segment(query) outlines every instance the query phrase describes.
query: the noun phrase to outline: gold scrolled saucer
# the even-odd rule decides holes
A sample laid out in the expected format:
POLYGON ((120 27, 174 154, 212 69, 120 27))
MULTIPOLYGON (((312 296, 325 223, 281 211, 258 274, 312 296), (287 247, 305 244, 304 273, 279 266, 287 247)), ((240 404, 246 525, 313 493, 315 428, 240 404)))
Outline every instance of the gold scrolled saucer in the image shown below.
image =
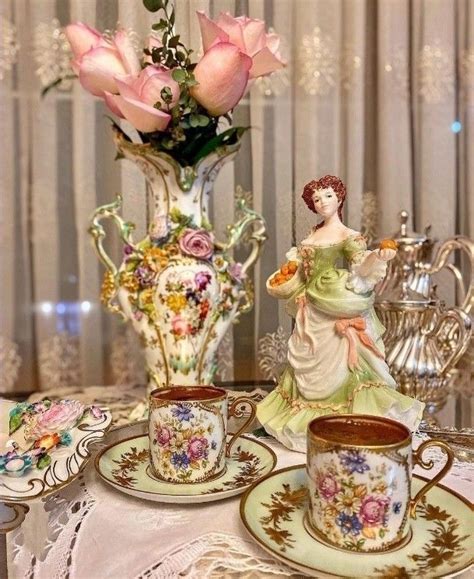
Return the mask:
MULTIPOLYGON (((412 523, 412 535, 407 543, 396 550, 381 553, 351 552, 332 548, 310 535, 305 527, 304 518, 307 508, 307 478, 304 465, 297 465, 272 472, 254 484, 241 499, 240 514, 244 525, 251 536, 263 549, 287 565, 302 572, 320 577, 328 576, 349 577, 442 577, 457 574, 466 569, 473 563, 474 537, 472 532, 473 508, 466 499, 455 492, 439 484, 430 489, 424 502, 417 506, 417 518, 412 523)), ((416 493, 428 479, 414 475, 412 481, 413 489, 416 493)))
POLYGON ((134 429, 121 429, 120 438, 101 451, 95 459, 95 467, 98 474, 104 481, 120 492, 139 498, 151 501, 167 503, 186 503, 190 504, 217 501, 241 494, 260 478, 270 473, 276 465, 276 455, 269 447, 260 441, 240 435, 232 448, 231 456, 226 460, 226 471, 219 477, 202 483, 175 483, 161 481, 154 476, 150 468, 148 432, 140 432, 138 425, 134 425, 134 429), (129 431, 135 435, 124 438, 129 431))

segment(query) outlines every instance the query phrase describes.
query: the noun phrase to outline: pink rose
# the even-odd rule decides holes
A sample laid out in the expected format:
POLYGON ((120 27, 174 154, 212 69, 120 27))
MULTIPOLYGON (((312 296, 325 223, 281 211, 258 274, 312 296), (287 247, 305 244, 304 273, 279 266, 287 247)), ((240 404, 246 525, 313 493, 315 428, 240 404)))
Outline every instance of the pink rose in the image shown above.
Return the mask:
POLYGON ((119 95, 105 93, 105 99, 112 111, 118 110, 121 116, 125 118, 138 130, 144 132, 164 131, 168 126, 171 116, 167 111, 177 103, 180 94, 179 85, 172 79, 171 71, 159 66, 150 65, 143 69, 138 77, 130 76, 116 76, 114 80, 120 93, 119 95), (161 92, 167 86, 171 92, 171 101, 167 105, 163 100, 161 92), (156 103, 161 103, 161 109, 155 108, 156 103))
POLYGON ((205 438, 196 436, 192 436, 189 440, 188 449, 188 454, 191 461, 200 459, 206 457, 208 453, 208 442, 205 438))
POLYGON ((167 448, 169 445, 172 437, 172 433, 170 429, 166 426, 157 426, 155 433, 155 437, 158 444, 160 446, 167 448))
POLYGON ((72 66, 84 88, 96 96, 104 97, 106 93, 117 94, 119 91, 114 76, 125 75, 137 76, 141 70, 140 61, 126 32, 122 30, 117 31, 111 42, 94 29, 82 23, 78 22, 67 26, 65 32, 74 54, 74 59, 72 66))
POLYGON ((74 426, 83 415, 85 408, 83 404, 75 400, 64 400, 57 402, 53 402, 48 410, 32 417, 33 423, 29 433, 31 438, 36 439, 48 434, 55 433, 59 433, 63 431, 68 430, 74 426))
POLYGON ((318 477, 318 489, 321 495, 325 500, 330 501, 334 498, 335 494, 340 490, 338 483, 332 475, 326 474, 318 477))
POLYGON ((242 97, 247 87, 252 60, 231 43, 220 42, 207 51, 197 65, 194 71, 195 78, 199 84, 191 88, 190 93, 211 115, 218 116, 226 113, 235 107, 242 97))
POLYGON ((179 239, 179 245, 182 252, 199 259, 209 259, 213 253, 213 239, 211 235, 208 231, 202 229, 196 230, 188 228, 183 233, 179 239))
POLYGON ((369 496, 364 498, 360 510, 360 517, 364 525, 369 527, 381 525, 384 521, 385 514, 389 504, 389 499, 386 497, 379 497, 369 496))
POLYGON ((211 50, 217 42, 230 43, 238 47, 241 52, 252 59, 248 78, 252 79, 269 74, 282 67, 286 64, 281 57, 279 50, 280 39, 275 33, 266 34, 264 21, 241 16, 235 18, 228 13, 221 13, 215 22, 209 19, 202 10, 197 12, 200 26, 204 52, 211 50))
POLYGON ((191 325, 187 321, 180 316, 182 315, 178 315, 173 318, 171 323, 173 332, 179 336, 182 336, 190 334, 192 329, 191 325))

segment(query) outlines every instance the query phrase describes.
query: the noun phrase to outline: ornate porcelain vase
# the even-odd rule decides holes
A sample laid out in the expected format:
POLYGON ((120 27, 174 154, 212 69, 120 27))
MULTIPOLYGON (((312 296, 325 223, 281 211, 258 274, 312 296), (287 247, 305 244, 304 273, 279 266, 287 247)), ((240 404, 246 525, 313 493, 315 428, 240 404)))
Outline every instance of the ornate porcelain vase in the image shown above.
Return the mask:
POLYGON ((90 229, 98 255, 106 269, 101 296, 102 303, 111 311, 130 321, 139 335, 145 351, 149 390, 177 385, 210 384, 215 373, 217 348, 230 324, 237 321, 239 315, 252 307, 253 297, 248 271, 257 260, 266 237, 265 223, 262 217, 240 202, 240 220, 228 228, 228 238, 224 243, 216 240, 209 220, 208 201, 218 171, 237 154, 239 144, 219 148, 193 166, 182 167, 170 156, 147 145, 130 143, 117 130, 115 139, 119 155, 136 163, 145 175, 153 196, 154 213, 147 236, 136 244, 132 238, 133 224, 120 217, 121 197, 95 211, 90 229), (117 268, 103 247, 105 232, 100 221, 104 219, 112 219, 118 227, 124 246, 123 262, 117 268), (252 247, 245 263, 234 262, 231 250, 244 241, 252 247))

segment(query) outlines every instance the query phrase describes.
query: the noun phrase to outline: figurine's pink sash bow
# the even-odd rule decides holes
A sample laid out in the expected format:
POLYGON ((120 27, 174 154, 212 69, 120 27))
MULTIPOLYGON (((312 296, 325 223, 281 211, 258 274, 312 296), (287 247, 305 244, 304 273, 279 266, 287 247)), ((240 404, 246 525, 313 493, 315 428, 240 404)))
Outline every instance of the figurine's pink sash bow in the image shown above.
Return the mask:
POLYGON ((366 328, 366 323, 364 319, 360 317, 355 318, 338 320, 335 324, 335 329, 336 333, 347 338, 349 345, 348 365, 350 370, 354 370, 355 368, 359 368, 359 363, 357 351, 356 337, 358 337, 361 343, 369 349, 376 355, 381 358, 383 358, 383 354, 379 351, 370 336, 365 332, 366 328))

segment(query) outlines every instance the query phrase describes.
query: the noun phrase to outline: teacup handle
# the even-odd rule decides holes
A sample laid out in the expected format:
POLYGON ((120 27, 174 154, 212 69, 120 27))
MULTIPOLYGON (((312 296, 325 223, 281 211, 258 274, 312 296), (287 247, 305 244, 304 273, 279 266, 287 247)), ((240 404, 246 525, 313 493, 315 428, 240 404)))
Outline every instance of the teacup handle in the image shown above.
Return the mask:
POLYGON ((254 402, 251 398, 247 397, 238 397, 232 404, 229 409, 228 414, 229 418, 233 416, 236 418, 241 418, 243 415, 243 410, 240 405, 242 404, 250 406, 251 412, 249 417, 238 431, 235 433, 227 444, 226 449, 226 457, 229 458, 231 449, 234 443, 237 439, 245 430, 251 423, 254 419, 256 414, 256 406, 254 402))
POLYGON ((428 482, 420 489, 414 498, 410 500, 410 508, 409 512, 411 518, 416 519, 416 508, 421 499, 425 496, 427 492, 445 476, 452 466, 454 458, 454 454, 451 448, 444 441, 438 440, 429 440, 422 443, 413 454, 414 462, 426 470, 431 469, 434 465, 433 460, 424 461, 422 455, 426 448, 434 446, 440 447, 445 453, 447 457, 446 463, 440 471, 428 482))

